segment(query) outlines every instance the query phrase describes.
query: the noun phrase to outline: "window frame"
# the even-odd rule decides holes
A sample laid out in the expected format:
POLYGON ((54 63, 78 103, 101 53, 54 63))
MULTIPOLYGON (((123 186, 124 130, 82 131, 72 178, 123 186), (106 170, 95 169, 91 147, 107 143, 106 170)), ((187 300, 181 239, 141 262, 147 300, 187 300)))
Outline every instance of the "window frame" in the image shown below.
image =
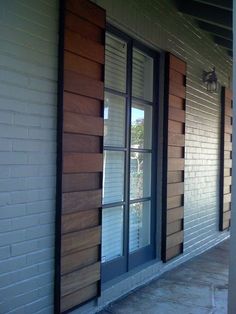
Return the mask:
POLYGON ((101 263, 102 283, 106 282, 125 273, 127 273, 132 269, 144 263, 157 258, 156 239, 157 229, 157 225, 156 221, 157 217, 157 183, 158 163, 157 159, 159 143, 158 139, 159 123, 158 111, 159 91, 160 53, 148 47, 144 44, 129 36, 108 23, 106 27, 106 32, 126 42, 127 46, 126 83, 126 92, 121 92, 104 86, 104 91, 113 95, 121 96, 125 98, 125 111, 126 115, 125 128, 125 147, 108 146, 104 145, 103 148, 104 151, 115 151, 124 152, 124 198, 122 202, 107 203, 102 205, 102 209, 118 206, 123 206, 123 256, 113 259, 113 260, 101 263), (141 202, 150 201, 151 216, 150 231, 150 244, 133 252, 129 252, 129 222, 130 204, 141 202), (133 49, 136 49, 153 58, 153 90, 152 101, 145 100, 137 97, 132 96, 132 75, 133 49), (132 200, 130 198, 130 157, 133 151, 143 153, 151 153, 151 193, 150 197, 144 197, 132 200), (133 102, 139 102, 144 105, 148 105, 152 107, 152 145, 151 149, 137 149, 131 147, 131 111, 133 102))

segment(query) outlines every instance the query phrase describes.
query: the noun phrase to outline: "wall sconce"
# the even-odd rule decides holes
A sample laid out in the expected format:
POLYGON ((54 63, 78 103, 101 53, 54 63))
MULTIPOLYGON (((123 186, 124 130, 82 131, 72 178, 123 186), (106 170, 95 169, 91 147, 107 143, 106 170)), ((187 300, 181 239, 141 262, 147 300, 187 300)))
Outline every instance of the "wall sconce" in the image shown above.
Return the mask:
POLYGON ((203 81, 206 85, 207 89, 207 91, 212 92, 217 92, 218 88, 218 83, 217 76, 215 71, 215 67, 213 67, 212 71, 206 72, 208 71, 203 71, 203 78, 202 76, 203 81))

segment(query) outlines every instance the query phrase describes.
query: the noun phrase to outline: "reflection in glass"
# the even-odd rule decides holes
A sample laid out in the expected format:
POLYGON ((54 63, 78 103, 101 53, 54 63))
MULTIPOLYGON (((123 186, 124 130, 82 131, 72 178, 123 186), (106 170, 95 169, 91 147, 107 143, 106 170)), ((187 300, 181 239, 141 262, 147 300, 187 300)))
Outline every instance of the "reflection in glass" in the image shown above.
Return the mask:
POLYGON ((103 204, 111 203, 121 201, 123 201, 124 187, 124 153, 122 152, 110 151, 104 151, 103 169, 103 204))
POLYGON ((133 152, 131 153, 130 168, 130 199, 139 199, 145 197, 150 197, 151 193, 151 154, 147 153, 133 152))
POLYGON ((153 101, 153 58, 152 58, 144 53, 134 48, 133 53, 133 63, 132 84, 132 95, 135 97, 149 101, 153 101))
POLYGON ((105 87, 117 90, 117 91, 126 92, 126 74, 127 68, 126 64, 127 54, 127 44, 123 41, 112 35, 108 34, 106 36, 105 60, 105 87))
POLYGON ((130 205, 129 230, 129 251, 132 252, 150 244, 150 221, 151 223, 150 214, 151 212, 150 207, 150 203, 148 200, 147 202, 143 202, 135 203, 130 205))
POLYGON ((124 207, 120 206, 115 207, 103 209, 102 214, 102 262, 106 262, 123 255, 123 208, 124 207))
POLYGON ((125 98, 120 96, 109 94, 111 93, 105 93, 104 114, 104 145, 107 146, 120 147, 124 147, 125 143, 125 98))
POLYGON ((138 104, 134 103, 132 106, 131 121, 131 147, 134 148, 143 149, 141 148, 147 149, 151 149, 152 137, 152 107, 148 105, 138 104))

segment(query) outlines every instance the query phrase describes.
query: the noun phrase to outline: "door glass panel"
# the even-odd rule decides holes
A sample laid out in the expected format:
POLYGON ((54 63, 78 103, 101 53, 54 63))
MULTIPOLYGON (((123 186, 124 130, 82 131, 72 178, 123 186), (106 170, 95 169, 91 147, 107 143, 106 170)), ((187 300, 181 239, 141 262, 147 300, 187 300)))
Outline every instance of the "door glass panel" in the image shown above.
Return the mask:
POLYGON ((121 40, 114 36, 107 34, 106 37, 105 60, 105 87, 106 87, 122 92, 126 92, 126 79, 127 63, 127 45, 125 41, 121 40))
POLYGON ((103 209, 102 214, 102 262, 106 262, 121 256, 123 255, 123 206, 118 206, 116 207, 103 209))
POLYGON ((114 95, 109 93, 105 93, 104 116, 104 145, 107 146, 120 147, 124 147, 125 143, 125 109, 126 111, 125 104, 125 98, 123 97, 114 95))
POLYGON ((132 107, 131 120, 131 147, 133 148, 144 149, 151 149, 152 137, 152 107, 148 105, 139 104, 137 103, 133 103, 132 107))
POLYGON ((150 197, 151 193, 151 154, 149 153, 132 152, 131 154, 130 167, 130 199, 139 199, 145 197, 150 197))
POLYGON ((135 203, 130 205, 129 230, 129 251, 132 252, 137 250, 150 244, 150 226, 151 218, 150 220, 151 215, 150 202, 148 201, 146 202, 141 202, 135 203))
POLYGON ((103 204, 112 203, 116 202, 123 201, 124 187, 124 154, 123 152, 111 151, 104 151, 103 170, 104 168, 103 177, 103 204))
POLYGON ((152 58, 144 53, 134 48, 133 53, 133 64, 132 85, 132 92, 133 96, 142 99, 149 101, 153 101, 153 58, 152 58))

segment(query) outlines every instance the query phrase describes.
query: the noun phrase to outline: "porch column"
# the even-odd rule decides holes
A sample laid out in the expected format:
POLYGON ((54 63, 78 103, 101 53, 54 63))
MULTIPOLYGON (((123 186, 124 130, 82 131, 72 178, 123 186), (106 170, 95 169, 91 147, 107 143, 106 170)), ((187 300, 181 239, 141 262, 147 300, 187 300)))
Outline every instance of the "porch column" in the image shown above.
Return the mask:
MULTIPOLYGON (((236 289, 236 138, 234 135, 233 140, 233 145, 232 154, 233 152, 232 160, 233 164, 232 165, 232 169, 233 173, 232 178, 233 181, 232 186, 232 207, 231 228, 230 251, 230 255, 229 278, 229 291, 228 310, 228 314, 236 314, 236 299, 235 295, 236 289)), ((233 62, 233 117, 233 121, 236 121, 236 66, 235 62, 236 54, 236 2, 233 0, 233 62)), ((233 134, 236 134, 236 123, 233 123, 233 134)))

